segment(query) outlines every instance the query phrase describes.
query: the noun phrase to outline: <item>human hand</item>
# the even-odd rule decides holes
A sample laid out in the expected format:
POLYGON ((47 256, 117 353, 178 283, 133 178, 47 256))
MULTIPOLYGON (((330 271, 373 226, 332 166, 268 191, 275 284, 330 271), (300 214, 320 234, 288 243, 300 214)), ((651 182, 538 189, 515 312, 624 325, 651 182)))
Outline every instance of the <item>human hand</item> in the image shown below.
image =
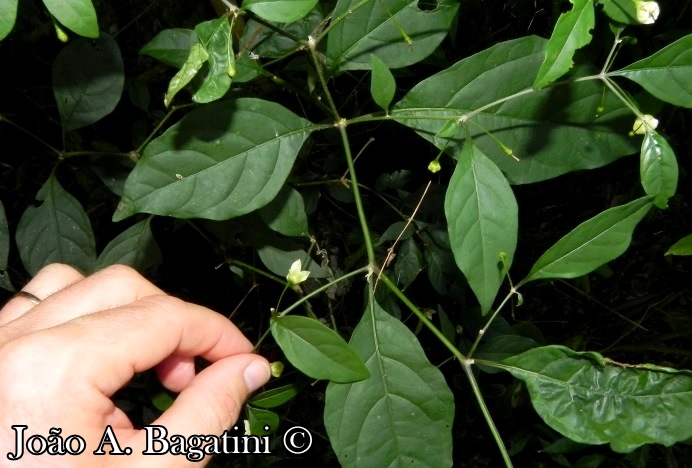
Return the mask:
MULTIPOLYGON (((110 397, 130 380, 134 374, 155 367, 163 385, 171 391, 180 392, 174 404, 151 425, 164 425, 169 435, 178 434, 188 437, 194 434, 219 436, 238 419, 244 402, 250 393, 268 381, 271 369, 265 359, 252 353, 252 345, 233 324, 221 315, 203 307, 168 296, 127 266, 112 266, 86 278, 66 265, 54 264, 43 268, 23 289, 41 300, 37 305, 28 297, 14 296, 0 312, 0 465, 11 464, 10 460, 23 452, 20 464, 60 466, 150 465, 185 466, 191 463, 183 456, 166 455, 148 456, 142 454, 148 447, 145 431, 135 429, 125 413, 114 405, 110 397), (48 439, 51 428, 60 428, 63 441, 74 433, 84 440, 86 449, 78 456, 33 455, 17 447, 20 432, 24 442, 36 433, 48 439), (131 456, 95 455, 109 425, 121 450, 131 448, 131 456), (194 356, 200 356, 213 363, 195 376, 194 356), (11 426, 28 426, 24 431, 11 426)), ((107 442, 101 448, 108 454, 115 447, 107 442)), ((72 440, 72 450, 78 449, 78 441, 72 440)))

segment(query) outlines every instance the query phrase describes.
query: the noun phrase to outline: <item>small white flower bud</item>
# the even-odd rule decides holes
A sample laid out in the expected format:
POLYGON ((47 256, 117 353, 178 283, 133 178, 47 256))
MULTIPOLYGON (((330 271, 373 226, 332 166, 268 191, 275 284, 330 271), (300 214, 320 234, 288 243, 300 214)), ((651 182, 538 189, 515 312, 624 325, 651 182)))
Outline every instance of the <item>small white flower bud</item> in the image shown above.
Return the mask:
POLYGON ((660 7, 656 1, 636 1, 635 4, 636 8, 637 20, 642 24, 653 24, 657 19, 660 13, 660 7))
POLYGON ((648 131, 656 129, 658 125, 658 120, 651 115, 645 114, 647 115, 643 115, 641 119, 638 117, 635 121, 633 127, 633 133, 641 135, 645 134, 648 131))

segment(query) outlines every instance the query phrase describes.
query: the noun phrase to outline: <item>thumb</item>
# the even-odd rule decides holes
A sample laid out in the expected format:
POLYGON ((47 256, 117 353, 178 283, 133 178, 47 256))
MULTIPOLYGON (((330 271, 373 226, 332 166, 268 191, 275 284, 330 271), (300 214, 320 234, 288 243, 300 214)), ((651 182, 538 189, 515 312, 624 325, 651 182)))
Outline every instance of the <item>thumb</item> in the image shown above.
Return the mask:
MULTIPOLYGON (((163 425, 167 429, 168 437, 176 434, 188 437, 193 434, 219 436, 233 425, 239 418, 243 405, 250 393, 265 384, 269 379, 271 374, 268 362, 263 358, 255 354, 238 354, 216 361, 198 374, 178 396, 173 405, 151 425, 163 425)), ((138 440, 134 445, 140 445, 143 451, 145 447, 144 432, 140 430, 138 440)))

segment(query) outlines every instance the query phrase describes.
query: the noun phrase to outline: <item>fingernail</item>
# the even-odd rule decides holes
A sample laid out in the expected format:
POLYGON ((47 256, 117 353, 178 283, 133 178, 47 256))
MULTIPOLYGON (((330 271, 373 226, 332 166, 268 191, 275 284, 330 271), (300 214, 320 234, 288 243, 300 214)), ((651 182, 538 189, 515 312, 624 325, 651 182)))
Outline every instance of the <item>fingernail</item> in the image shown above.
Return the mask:
POLYGON ((267 382, 270 377, 270 368, 264 361, 254 361, 244 370, 244 378, 249 392, 253 392, 267 382))

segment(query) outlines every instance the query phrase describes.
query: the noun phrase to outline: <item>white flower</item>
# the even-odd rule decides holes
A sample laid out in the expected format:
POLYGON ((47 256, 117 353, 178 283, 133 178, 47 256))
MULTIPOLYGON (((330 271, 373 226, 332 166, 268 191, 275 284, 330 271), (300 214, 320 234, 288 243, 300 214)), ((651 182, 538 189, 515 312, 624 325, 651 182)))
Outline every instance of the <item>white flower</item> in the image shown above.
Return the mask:
POLYGON ((305 281, 309 277, 310 273, 309 271, 302 271, 302 267, 300 258, 292 264, 286 277, 290 285, 293 286, 301 283, 305 281))
POLYGON ((658 125, 658 120, 651 115, 645 114, 647 115, 643 115, 641 119, 638 117, 635 121, 633 127, 633 133, 641 135, 645 134, 648 131, 656 129, 658 125))
POLYGON ((637 19, 641 24, 653 24, 657 19, 660 13, 660 7, 656 1, 636 1, 635 3, 637 19))

